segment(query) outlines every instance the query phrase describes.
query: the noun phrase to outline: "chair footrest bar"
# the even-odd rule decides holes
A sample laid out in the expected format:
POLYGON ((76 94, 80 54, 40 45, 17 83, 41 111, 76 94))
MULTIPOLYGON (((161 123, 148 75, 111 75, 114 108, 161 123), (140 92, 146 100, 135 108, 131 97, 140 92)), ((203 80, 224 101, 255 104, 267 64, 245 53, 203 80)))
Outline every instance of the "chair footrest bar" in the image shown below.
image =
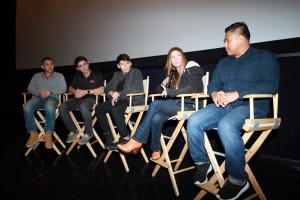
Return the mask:
POLYGON ((195 166, 190 166, 192 167, 188 167, 175 171, 174 170, 174 174, 177 174, 187 171, 194 169, 195 169, 195 166))

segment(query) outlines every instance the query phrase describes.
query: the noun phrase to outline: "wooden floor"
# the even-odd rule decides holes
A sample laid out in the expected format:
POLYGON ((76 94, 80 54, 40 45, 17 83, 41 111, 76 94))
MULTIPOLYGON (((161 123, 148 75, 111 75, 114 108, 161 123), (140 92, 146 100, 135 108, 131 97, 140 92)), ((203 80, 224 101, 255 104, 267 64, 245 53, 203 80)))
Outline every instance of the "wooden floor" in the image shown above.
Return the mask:
MULTIPOLYGON (((114 153, 105 165, 103 161, 106 151, 102 150, 99 145, 93 146, 99 157, 94 158, 84 145, 80 150, 74 149, 67 157, 65 153, 58 157, 54 150, 48 150, 42 145, 25 157, 24 154, 26 150, 25 145, 28 135, 25 131, 22 115, 21 113, 17 120, 10 117, 3 117, 2 122, 10 124, 10 120, 13 120, 15 131, 2 132, 3 136, 1 140, 1 154, 3 159, 1 163, 1 186, 0 199, 28 199, 32 200, 37 199, 50 200, 71 199, 75 200, 80 199, 98 200, 105 199, 129 199, 133 200, 156 199, 193 199, 198 193, 200 189, 193 184, 193 178, 194 170, 176 175, 180 196, 176 198, 167 170, 162 168, 154 178, 151 175, 155 165, 151 162, 147 164, 143 160, 141 155, 127 155, 127 159, 130 171, 126 172, 118 154, 114 153)), ((296 170, 288 170, 285 168, 274 166, 274 163, 254 158, 250 165, 258 180, 268 199, 295 199, 298 195, 298 189, 300 185, 300 172, 296 170)), ((62 128, 60 135, 64 142, 68 133, 62 128)), ((151 152, 147 144, 143 148, 150 157, 151 152)), ((216 199, 215 196, 209 194, 204 198, 205 200, 216 199)), ((191 164, 189 156, 183 165, 187 165, 191 164)), ((251 194, 252 188, 251 188, 242 197, 251 194)), ((180 140, 176 145, 180 145, 180 140)))

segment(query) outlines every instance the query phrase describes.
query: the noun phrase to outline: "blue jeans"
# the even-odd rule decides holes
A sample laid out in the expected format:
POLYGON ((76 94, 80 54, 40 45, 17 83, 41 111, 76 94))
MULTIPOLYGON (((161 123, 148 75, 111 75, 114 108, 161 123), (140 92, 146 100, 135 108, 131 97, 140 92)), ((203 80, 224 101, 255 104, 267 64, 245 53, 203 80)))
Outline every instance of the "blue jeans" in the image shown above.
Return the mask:
POLYGON ((69 132, 73 132, 76 133, 77 129, 73 121, 69 112, 69 111, 73 111, 79 109, 81 115, 84 122, 85 129, 84 132, 89 135, 93 135, 93 131, 92 122, 93 118, 91 112, 95 103, 95 99, 93 98, 70 98, 70 99, 59 106, 59 110, 60 116, 65 126, 68 130, 69 132))
POLYGON ((53 132, 54 128, 55 128, 56 112, 57 107, 58 103, 58 99, 54 97, 51 96, 46 98, 42 98, 38 96, 37 97, 31 98, 25 105, 23 109, 24 118, 25 122, 25 127, 28 133, 29 132, 35 132, 37 131, 37 127, 35 123, 34 116, 35 118, 35 112, 39 109, 44 109, 46 122, 44 127, 44 131, 49 131, 53 132))
MULTIPOLYGON (((149 106, 149 108, 147 112, 133 137, 133 139, 141 143, 147 143, 148 138, 151 130, 152 135, 151 142, 151 146, 150 146, 153 151, 161 151, 160 138, 160 136, 162 132, 163 124, 172 116, 176 115, 177 113, 181 108, 181 103, 179 102, 174 101, 170 100, 154 100, 149 106)), ((194 108, 192 104, 188 104, 186 103, 184 107, 185 110, 193 110, 194 108)))
MULTIPOLYGON (((241 130, 246 118, 250 118, 249 105, 244 105, 233 108, 230 104, 225 107, 216 107, 215 104, 209 104, 208 106, 199 110, 191 115, 188 120, 187 127, 189 150, 191 156, 195 164, 199 164, 210 161, 204 146, 204 132, 213 128, 217 128, 219 136, 223 145, 225 152, 225 165, 228 176, 228 178, 232 183, 240 185, 244 183, 248 179, 248 175, 245 170, 245 147, 241 135, 241 130)), ((254 114, 256 118, 265 118, 267 113, 262 110, 256 107, 254 114)))

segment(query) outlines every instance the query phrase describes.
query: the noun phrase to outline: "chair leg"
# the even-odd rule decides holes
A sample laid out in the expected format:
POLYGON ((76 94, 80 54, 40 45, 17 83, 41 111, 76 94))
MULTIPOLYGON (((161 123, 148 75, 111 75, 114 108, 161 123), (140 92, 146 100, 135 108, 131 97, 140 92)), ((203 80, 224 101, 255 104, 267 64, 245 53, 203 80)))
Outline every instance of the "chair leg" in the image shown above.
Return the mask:
POLYGON ((53 136, 55 137, 55 141, 58 141, 63 148, 66 148, 65 144, 64 144, 55 131, 54 133, 53 131, 53 136))
POLYGON ((157 173, 160 168, 163 167, 168 169, 169 174, 173 187, 176 196, 179 196, 179 191, 178 186, 176 182, 175 175, 195 168, 195 166, 188 167, 182 168, 184 169, 179 169, 188 150, 187 135, 184 126, 185 120, 183 119, 184 120, 179 120, 179 121, 171 137, 167 137, 163 135, 161 135, 160 141, 162 149, 162 153, 161 157, 157 160, 151 160, 156 163, 156 165, 152 173, 152 177, 154 177, 157 173), (180 132, 183 136, 184 137, 185 143, 178 158, 171 160, 169 155, 169 151, 170 151, 180 132), (175 167, 173 169, 172 163, 175 163, 175 167), (167 145, 165 141, 167 138, 168 140, 167 145))
POLYGON ((177 184, 174 173, 171 162, 168 152, 168 150, 165 144, 163 137, 161 137, 161 139, 164 144, 162 147, 163 151, 166 152, 164 155, 166 163, 170 164, 169 165, 168 169, 167 167, 170 177, 173 187, 176 196, 179 196, 179 192, 177 184))
MULTIPOLYGON (((223 175, 225 171, 225 162, 224 160, 220 166, 219 167, 216 157, 216 152, 214 152, 212 148, 208 138, 206 134, 204 135, 205 139, 205 147, 211 162, 212 166, 213 166, 214 174, 205 185, 198 186, 202 189, 194 199, 195 200, 202 199, 207 193, 208 192, 213 194, 217 194, 217 191, 218 193, 220 187, 223 187, 225 181, 223 175)), ((248 164, 251 159, 262 145, 272 129, 269 130, 263 131, 262 131, 259 136, 253 143, 250 148, 246 153, 245 156, 246 164, 245 169, 248 174, 250 183, 255 191, 255 193, 245 199, 252 199, 256 197, 257 197, 261 200, 265 200, 266 198, 262 190, 251 169, 248 164)), ((245 146, 249 140, 251 136, 253 136, 254 131, 250 131, 252 132, 245 132, 243 136, 242 136, 245 146)))
MULTIPOLYGON (((143 112, 140 112, 134 125, 130 122, 130 119, 133 113, 125 114, 125 124, 128 125, 131 131, 131 136, 133 136, 142 118, 143 114, 143 112)), ((107 153, 106 157, 105 155, 104 163, 106 163, 113 152, 115 152, 119 153, 119 155, 125 168, 126 172, 129 172, 129 169, 128 164, 124 155, 117 150, 109 150, 107 153)), ((108 113, 106 114, 111 131, 115 139, 116 142, 120 136, 120 135, 116 133, 115 128, 115 127, 109 114, 108 113)), ((143 148, 141 148, 141 153, 146 163, 150 162, 149 161, 147 156, 143 148)))
MULTIPOLYGON (((34 118, 35 122, 36 125, 39 131, 39 134, 37 144, 36 144, 32 147, 28 148, 26 152, 25 151, 25 156, 28 156, 31 151, 36 149, 39 145, 41 142, 45 142, 44 138, 45 134, 44 128, 43 127, 41 123, 45 123, 46 121, 44 116, 43 115, 41 110, 37 110, 39 111, 36 111, 37 116, 34 118), (40 120, 40 121, 38 120, 39 118, 40 120)), ((55 131, 53 131, 53 135, 55 139, 54 138, 53 144, 53 148, 59 156, 60 154, 61 156, 61 152, 57 146, 55 145, 56 141, 65 149, 66 147, 65 145, 55 131)), ((59 115, 58 114, 58 108, 56 111, 56 119, 59 115)))
MULTIPOLYGON (((108 113, 106 114, 108 121, 109 125, 115 141, 117 141, 119 139, 120 135, 116 133, 115 128, 113 124, 112 120, 109 114, 108 113)), ((129 169, 125 156, 117 151, 116 149, 115 152, 118 152, 121 159, 126 172, 129 172, 129 169)), ((104 162, 104 163, 108 163, 107 162, 111 155, 114 151, 112 150, 108 150, 108 151, 105 157, 104 162)))
POLYGON ((256 197, 257 196, 258 196, 260 200, 266 200, 266 196, 264 194, 262 190, 253 173, 248 164, 246 164, 245 169, 249 176, 249 179, 256 193, 247 198, 248 199, 252 199, 256 197))
MULTIPOLYGON (((74 115, 72 111, 70 111, 70 113, 72 120, 74 123, 78 131, 78 133, 74 140, 68 149, 66 153, 66 155, 70 155, 69 154, 76 145, 81 137, 84 135, 85 125, 80 126, 80 125, 78 121, 74 115)), ((94 142, 91 143, 89 142, 88 141, 86 145, 89 150, 95 159, 97 156, 97 155, 94 150, 92 146, 92 145, 94 142)), ((99 142, 99 143, 104 150, 104 145, 102 141, 95 130, 93 128, 93 134, 95 137, 97 142, 99 142)), ((94 126, 97 121, 95 117, 92 122, 92 126, 94 126)), ((95 110, 93 110, 91 114, 92 114, 93 117, 95 113, 95 110)), ((77 147, 77 149, 80 149, 81 146, 79 144, 77 147)))

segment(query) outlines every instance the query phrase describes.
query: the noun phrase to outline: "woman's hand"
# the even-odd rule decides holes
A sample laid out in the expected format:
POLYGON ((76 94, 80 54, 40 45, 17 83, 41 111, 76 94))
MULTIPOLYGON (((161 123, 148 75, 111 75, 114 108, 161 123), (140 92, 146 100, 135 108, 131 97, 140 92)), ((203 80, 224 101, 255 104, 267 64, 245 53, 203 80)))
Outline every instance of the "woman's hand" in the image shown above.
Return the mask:
POLYGON ((169 77, 166 77, 163 81, 161 85, 166 86, 169 81, 169 77))
POLYGON ((161 85, 163 89, 163 92, 161 93, 162 97, 167 97, 167 92, 166 88, 162 83, 161 85))

